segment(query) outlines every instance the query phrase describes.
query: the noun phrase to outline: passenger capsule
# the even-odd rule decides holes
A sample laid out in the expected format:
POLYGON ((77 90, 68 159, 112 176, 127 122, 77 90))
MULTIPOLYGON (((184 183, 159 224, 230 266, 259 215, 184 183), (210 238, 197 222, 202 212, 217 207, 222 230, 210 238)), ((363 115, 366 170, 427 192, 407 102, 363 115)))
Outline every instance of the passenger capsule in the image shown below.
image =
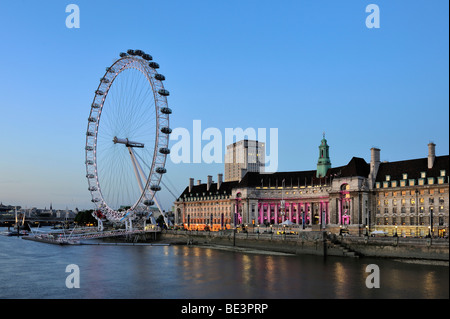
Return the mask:
POLYGON ((135 51, 131 49, 129 49, 128 51, 127 49, 127 53, 130 55, 135 55, 135 51))
POLYGON ((161 89, 157 91, 159 92, 158 93, 163 96, 169 96, 170 94, 171 93, 167 90, 165 89, 161 89))
POLYGON ((170 154, 170 149, 166 148, 160 148, 159 151, 161 154, 167 154, 165 155, 170 154))
POLYGON ((162 133, 167 134, 171 134, 172 130, 171 128, 167 127, 162 127, 161 130, 162 133))
POLYGON ((162 188, 158 185, 151 185, 150 188, 152 191, 160 191, 161 189, 162 188))
POLYGON ((104 77, 99 80, 103 83, 110 83, 110 80, 107 78, 104 77))
POLYGON ((93 117, 89 117, 88 121, 93 123, 97 122, 97 119, 93 117))
POLYGON ((92 108, 97 109, 101 106, 100 105, 96 103, 93 103, 92 106, 92 108))
POLYGON ((166 168, 162 167, 157 167, 156 170, 157 173, 162 174, 166 173, 167 172, 166 168))
POLYGON ((145 200, 143 201, 144 205, 149 206, 155 205, 154 204, 155 202, 151 200, 145 200))
POLYGON ((158 63, 154 62, 150 62, 149 65, 150 67, 154 69, 158 69, 160 67, 158 63))
POLYGON ((85 163, 88 165, 93 165, 94 163, 95 162, 91 160, 87 160, 85 163))
POLYGON ((109 68, 106 68, 106 71, 110 73, 115 73, 115 69, 111 67, 107 67, 109 68))
POLYGON ((120 55, 121 58, 122 56, 122 58, 127 56, 129 54, 122 52, 118 55, 120 55))
POLYGON ((90 201, 94 202, 98 202, 101 200, 97 198, 95 198, 90 201))
POLYGON ((171 114, 172 112, 172 110, 168 107, 163 107, 162 109, 161 107, 161 112, 164 114, 171 114))
POLYGON ((86 145, 85 150, 89 151, 93 151, 95 149, 91 146, 87 146, 86 145))
POLYGON ((104 92, 100 90, 97 90, 95 93, 98 95, 104 95, 104 92))
POLYGON ((165 80, 165 76, 161 74, 157 73, 158 74, 155 74, 154 78, 160 81, 164 81, 165 80))
POLYGON ((87 174, 86 177, 90 179, 93 178, 95 178, 95 175, 93 174, 87 174))
POLYGON ((86 136, 90 136, 91 137, 95 136, 95 133, 93 132, 87 131, 86 136))
POLYGON ((145 53, 141 50, 136 50, 134 51, 135 55, 141 56, 145 53))
POLYGON ((89 187, 88 190, 91 191, 97 191, 98 188, 95 186, 91 186, 93 187, 89 187))
POLYGON ((147 54, 143 54, 142 56, 145 60, 150 61, 153 59, 151 55, 147 54))

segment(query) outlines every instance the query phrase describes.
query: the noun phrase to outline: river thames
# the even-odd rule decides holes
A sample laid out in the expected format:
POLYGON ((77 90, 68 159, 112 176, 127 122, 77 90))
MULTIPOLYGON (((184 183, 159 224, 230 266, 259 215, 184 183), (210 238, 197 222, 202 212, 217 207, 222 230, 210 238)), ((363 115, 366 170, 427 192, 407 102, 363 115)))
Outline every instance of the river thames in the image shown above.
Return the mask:
POLYGON ((190 246, 160 246, 140 245, 132 246, 110 245, 85 245, 63 246, 27 241, 17 237, 0 236, 0 299, 324 299, 449 299, 449 266, 408 263, 386 259, 333 257, 307 256, 292 256, 237 252, 190 246), (368 288, 365 282, 370 273, 365 268, 370 264, 378 265, 380 272, 380 288, 368 288), (67 265, 78 265, 80 288, 68 288, 65 281, 71 273, 66 271, 67 265))

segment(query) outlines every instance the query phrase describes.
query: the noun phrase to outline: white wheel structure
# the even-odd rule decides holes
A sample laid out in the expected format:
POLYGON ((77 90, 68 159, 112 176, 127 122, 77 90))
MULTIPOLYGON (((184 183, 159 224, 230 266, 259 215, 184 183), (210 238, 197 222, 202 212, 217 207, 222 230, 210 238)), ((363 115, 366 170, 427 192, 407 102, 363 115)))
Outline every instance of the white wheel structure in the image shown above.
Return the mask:
POLYGON ((148 217, 150 207, 156 203, 161 212, 161 208, 155 196, 157 192, 161 190, 160 183, 165 170, 166 156, 171 152, 168 147, 171 130, 169 126, 169 116, 172 112, 167 103, 168 92, 163 85, 165 77, 157 71, 159 65, 152 61, 152 57, 140 50, 128 50, 127 53, 120 53, 120 58, 107 68, 97 89, 91 106, 86 135, 85 159, 88 188, 96 208, 94 215, 99 222, 99 228, 103 229, 102 219, 125 224, 127 229, 132 229, 132 220, 140 218, 144 220, 148 217))

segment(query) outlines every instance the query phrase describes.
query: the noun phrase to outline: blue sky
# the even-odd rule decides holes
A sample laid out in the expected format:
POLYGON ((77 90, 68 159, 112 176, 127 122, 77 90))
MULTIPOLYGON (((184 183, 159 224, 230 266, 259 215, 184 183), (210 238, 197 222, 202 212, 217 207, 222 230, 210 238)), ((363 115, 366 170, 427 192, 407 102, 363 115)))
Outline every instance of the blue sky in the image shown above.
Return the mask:
MULTIPOLYGON (((193 120, 202 120, 202 128, 215 127, 224 132, 225 128, 278 128, 279 171, 315 170, 322 131, 326 132, 333 167, 344 165, 354 156, 370 159, 370 148, 374 146, 381 148, 381 159, 392 161, 425 157, 429 141, 435 141, 437 155, 449 154, 449 85, 448 0, 425 1, 337 0, 330 1, 297 0, 157 1, 54 1, 3 1, 0 6, 1 70, 0 75, 0 200, 5 204, 42 207, 51 205, 57 209, 91 208, 84 163, 85 132, 91 103, 100 78, 119 53, 128 49, 141 49, 151 54, 167 79, 165 85, 170 92, 169 105, 174 111, 171 121, 171 128, 182 127, 192 130, 193 120), (71 2, 80 7, 80 29, 66 29, 66 7, 71 2), (365 8, 372 2, 380 7, 380 29, 367 29, 365 8)), ((190 177, 206 180, 206 176, 223 172, 223 164, 175 164, 168 161, 168 176, 175 192, 182 192, 190 177)), ((169 208, 174 198, 164 190, 160 197, 165 209, 169 208)))

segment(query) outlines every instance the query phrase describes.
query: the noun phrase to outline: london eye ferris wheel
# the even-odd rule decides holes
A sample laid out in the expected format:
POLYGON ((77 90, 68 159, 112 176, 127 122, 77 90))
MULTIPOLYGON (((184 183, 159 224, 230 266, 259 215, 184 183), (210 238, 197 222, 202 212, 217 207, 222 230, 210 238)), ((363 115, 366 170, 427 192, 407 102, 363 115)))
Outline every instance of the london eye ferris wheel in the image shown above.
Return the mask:
POLYGON ((101 77, 90 108, 86 136, 85 156, 86 172, 91 199, 97 208, 94 215, 99 221, 107 219, 113 222, 129 222, 139 216, 145 216, 148 212, 148 207, 158 203, 156 193, 161 190, 160 184, 162 177, 166 172, 165 164, 167 155, 171 152, 168 147, 170 130, 168 117, 172 112, 167 103, 169 92, 163 87, 164 75, 157 72, 159 66, 150 55, 140 50, 128 50, 127 53, 120 53, 120 58, 107 68, 105 74, 101 77))

